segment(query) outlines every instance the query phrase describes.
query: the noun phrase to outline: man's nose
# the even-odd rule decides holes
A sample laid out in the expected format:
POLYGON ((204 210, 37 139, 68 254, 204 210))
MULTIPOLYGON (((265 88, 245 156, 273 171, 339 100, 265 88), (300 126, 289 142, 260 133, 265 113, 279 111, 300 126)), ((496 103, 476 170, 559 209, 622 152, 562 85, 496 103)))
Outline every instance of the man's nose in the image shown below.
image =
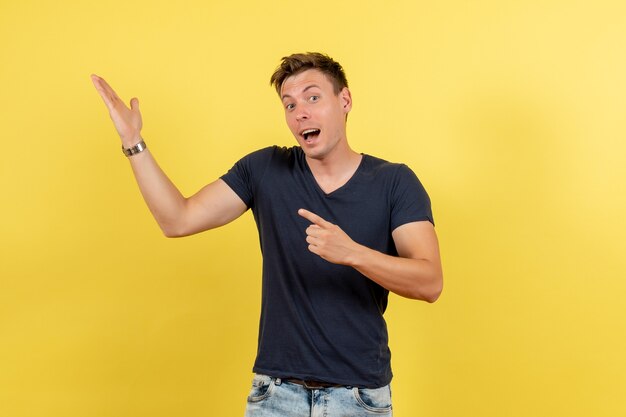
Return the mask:
POLYGON ((296 119, 299 121, 306 120, 309 118, 309 114, 308 109, 305 108, 305 106, 299 106, 298 110, 297 108, 296 119))

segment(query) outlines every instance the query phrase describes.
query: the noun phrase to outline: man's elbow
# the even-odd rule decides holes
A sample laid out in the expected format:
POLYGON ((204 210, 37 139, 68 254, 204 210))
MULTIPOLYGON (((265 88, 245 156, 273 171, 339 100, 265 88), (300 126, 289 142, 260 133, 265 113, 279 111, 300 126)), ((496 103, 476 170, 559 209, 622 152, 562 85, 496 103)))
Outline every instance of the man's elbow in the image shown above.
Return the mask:
POLYGON ((168 238, 178 238, 188 236, 190 233, 184 230, 183 228, 176 224, 166 224, 164 223, 159 225, 164 236, 168 238))
POLYGON ((442 290, 442 288, 439 288, 439 289, 428 294, 426 298, 425 297, 425 301, 432 304, 438 300, 441 294, 442 290))
POLYGON ((177 233, 173 231, 167 230, 161 230, 163 231, 163 235, 167 238, 177 238, 185 236, 184 234, 177 233))
POLYGON ((429 285, 421 288, 415 298, 425 301, 429 303, 433 303, 437 301, 442 293, 443 287, 443 278, 441 274, 438 274, 429 285))

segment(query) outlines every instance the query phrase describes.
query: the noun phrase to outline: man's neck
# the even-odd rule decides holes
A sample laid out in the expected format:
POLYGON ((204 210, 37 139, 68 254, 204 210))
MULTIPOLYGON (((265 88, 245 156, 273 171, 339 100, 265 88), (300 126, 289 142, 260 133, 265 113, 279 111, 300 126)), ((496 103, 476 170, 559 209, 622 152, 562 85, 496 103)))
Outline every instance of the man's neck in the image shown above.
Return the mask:
POLYGON ((345 148, 337 151, 328 155, 322 159, 315 159, 306 157, 306 161, 318 184, 327 194, 339 188, 349 181, 356 171, 360 164, 362 159, 362 155, 354 151, 346 144, 345 148))

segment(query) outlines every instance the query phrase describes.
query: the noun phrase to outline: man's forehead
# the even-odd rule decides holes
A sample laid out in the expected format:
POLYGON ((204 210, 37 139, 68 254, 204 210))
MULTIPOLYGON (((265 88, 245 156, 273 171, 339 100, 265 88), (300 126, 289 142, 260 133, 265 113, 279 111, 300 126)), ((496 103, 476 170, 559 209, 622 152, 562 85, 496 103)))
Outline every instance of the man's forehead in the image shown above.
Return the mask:
POLYGON ((312 85, 315 85, 321 88, 332 88, 332 83, 324 73, 316 69, 309 69, 288 77, 283 83, 281 87, 281 97, 288 95, 293 95, 301 92, 308 87, 312 85))

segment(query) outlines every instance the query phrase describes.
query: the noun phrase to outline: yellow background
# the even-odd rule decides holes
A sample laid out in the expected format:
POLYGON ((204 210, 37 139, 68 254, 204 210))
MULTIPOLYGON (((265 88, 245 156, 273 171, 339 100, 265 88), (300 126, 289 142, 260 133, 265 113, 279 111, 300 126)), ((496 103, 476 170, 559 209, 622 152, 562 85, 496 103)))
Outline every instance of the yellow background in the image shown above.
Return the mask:
POLYGON ((431 195, 444 264, 445 290, 435 305, 391 297, 388 319, 394 368, 394 413, 395 417, 626 416, 625 236, 626 226, 626 4, 622 1, 523 0, 515 1, 221 1, 0 1, 0 8, 0 380, 0 417, 243 416, 255 352, 260 298, 260 251, 251 214, 221 229, 184 239, 165 239, 145 207, 104 106, 88 78, 91 72, 105 77, 125 100, 138 96, 144 120, 144 137, 163 169, 187 196, 222 174, 243 154, 271 144, 292 145, 279 102, 267 80, 281 57, 294 52, 320 50, 338 59, 346 70, 355 102, 347 133, 355 150, 410 165, 431 195))

